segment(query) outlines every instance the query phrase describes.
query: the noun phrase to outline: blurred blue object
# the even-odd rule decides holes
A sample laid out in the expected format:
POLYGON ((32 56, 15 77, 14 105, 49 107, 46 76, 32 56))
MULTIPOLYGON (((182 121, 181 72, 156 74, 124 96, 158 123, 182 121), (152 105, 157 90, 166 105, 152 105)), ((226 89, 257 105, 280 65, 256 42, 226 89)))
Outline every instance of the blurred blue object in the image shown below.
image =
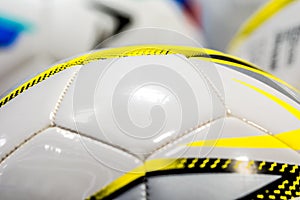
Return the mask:
POLYGON ((26 29, 26 25, 24 23, 14 20, 10 19, 6 17, 0 16, 0 48, 8 47, 15 43, 15 42, 20 35, 20 33, 24 31, 26 29))
POLYGON ((184 5, 186 2, 186 0, 173 0, 176 2, 181 5, 184 5))

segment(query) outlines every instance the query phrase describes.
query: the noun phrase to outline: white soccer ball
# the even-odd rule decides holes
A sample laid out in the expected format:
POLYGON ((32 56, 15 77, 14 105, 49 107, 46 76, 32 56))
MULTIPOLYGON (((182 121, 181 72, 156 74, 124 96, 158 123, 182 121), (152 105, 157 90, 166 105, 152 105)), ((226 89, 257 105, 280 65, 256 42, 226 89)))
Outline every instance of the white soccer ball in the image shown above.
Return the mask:
POLYGON ((300 55, 299 57, 300 49, 300 19, 299 17, 300 1, 283 1, 279 2, 275 1, 271 1, 248 20, 241 29, 231 43, 229 52, 248 60, 251 62, 260 66, 265 70, 273 74, 274 74, 293 85, 298 89, 300 89, 300 55))
POLYGON ((299 185, 300 115, 299 94, 292 90, 290 86, 273 76, 240 59, 213 50, 178 46, 144 45, 99 50, 75 57, 55 65, 14 89, 0 99, 0 199, 197 199, 288 199, 300 196, 299 185))

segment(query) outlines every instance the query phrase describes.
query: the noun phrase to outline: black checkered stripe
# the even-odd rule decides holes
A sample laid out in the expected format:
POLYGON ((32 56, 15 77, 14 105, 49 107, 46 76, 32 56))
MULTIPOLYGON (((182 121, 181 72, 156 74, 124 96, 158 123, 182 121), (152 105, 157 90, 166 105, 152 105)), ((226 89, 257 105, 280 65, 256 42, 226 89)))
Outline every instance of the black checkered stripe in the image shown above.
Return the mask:
MULTIPOLYGON (((245 196, 238 198, 243 200, 256 199, 291 199, 296 197, 300 197, 300 187, 299 183, 300 179, 300 173, 299 166, 282 163, 261 161, 244 161, 228 159, 210 158, 180 158, 178 159, 174 159, 173 163, 168 166, 163 166, 154 170, 147 171, 143 174, 127 184, 120 188, 117 188, 116 185, 119 185, 118 180, 114 181, 109 185, 99 191, 87 199, 93 200, 98 199, 111 199, 117 197, 126 191, 142 183, 146 182, 147 178, 158 176, 188 174, 222 173, 249 174, 280 175, 280 178, 252 192, 245 196)), ((145 163, 145 170, 149 164, 145 163)), ((228 184, 230 184, 230 180, 228 180, 228 184)), ((130 171, 127 175, 131 173, 130 171)))
POLYGON ((189 58, 193 57, 207 59, 212 59, 211 62, 226 61, 226 62, 231 63, 258 70, 255 66, 247 62, 237 58, 215 51, 207 49, 200 48, 172 46, 156 45, 148 45, 146 46, 133 46, 116 48, 97 51, 86 54, 58 64, 53 66, 47 70, 41 73, 17 87, 6 95, 0 100, 0 108, 16 97, 30 88, 45 80, 54 75, 69 68, 80 65, 84 65, 94 61, 104 59, 137 56, 164 55, 175 54, 180 54, 185 56, 189 58))

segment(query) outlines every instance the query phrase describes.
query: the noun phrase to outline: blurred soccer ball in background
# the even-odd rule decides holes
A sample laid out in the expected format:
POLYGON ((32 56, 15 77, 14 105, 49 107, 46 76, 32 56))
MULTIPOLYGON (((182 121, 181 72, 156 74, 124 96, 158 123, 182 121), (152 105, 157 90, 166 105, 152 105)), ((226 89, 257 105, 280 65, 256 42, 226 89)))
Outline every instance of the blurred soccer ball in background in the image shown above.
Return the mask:
MULTIPOLYGON (((192 38, 201 43, 203 42, 200 29, 194 25, 188 20, 180 6, 173 1, 155 0, 157 1, 145 0, 141 1, 129 0, 118 1, 114 0, 51 0, 47 1, 39 0, 1 0, 0 5, 0 58, 1 62, 0 75, 0 95, 21 80, 30 76, 37 71, 42 71, 47 66, 57 61, 70 56, 96 48, 102 41, 111 36, 126 30, 149 27, 156 28, 161 28, 171 30, 192 38)), ((147 41, 156 41, 156 43, 170 37, 162 34, 147 34, 122 37, 115 36, 114 40, 110 40, 106 45, 122 45, 124 40, 128 46, 132 40, 136 43, 147 43, 147 41)), ((172 40, 169 39, 166 43, 172 43, 172 40)))
POLYGON ((229 49, 230 53, 237 55, 258 65, 270 73, 274 74, 300 89, 300 19, 299 17, 300 1, 270 1, 267 5, 260 10, 252 17, 244 25, 236 36, 232 41, 229 49))

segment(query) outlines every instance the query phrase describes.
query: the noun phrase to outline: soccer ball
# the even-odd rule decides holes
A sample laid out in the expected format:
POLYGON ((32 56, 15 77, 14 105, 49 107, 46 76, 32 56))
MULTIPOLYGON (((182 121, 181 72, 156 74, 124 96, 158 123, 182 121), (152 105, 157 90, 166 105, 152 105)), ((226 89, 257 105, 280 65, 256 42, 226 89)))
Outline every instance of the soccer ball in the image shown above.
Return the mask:
POLYGON ((229 50, 233 54, 237 55, 254 63, 260 66, 265 70, 274 74, 293 85, 299 89, 300 85, 299 77, 300 71, 300 59, 299 55, 300 51, 300 41, 299 43, 300 28, 299 24, 300 22, 299 15, 300 1, 285 1, 279 2, 271 1, 267 4, 247 21, 232 41, 229 50))
POLYGON ((300 146, 300 114, 299 95, 288 84, 245 61, 213 50, 179 46, 142 45, 99 50, 75 57, 55 65, 14 89, 0 99, 0 199, 7 199, 202 199, 288 199, 300 196, 299 184, 300 146))

